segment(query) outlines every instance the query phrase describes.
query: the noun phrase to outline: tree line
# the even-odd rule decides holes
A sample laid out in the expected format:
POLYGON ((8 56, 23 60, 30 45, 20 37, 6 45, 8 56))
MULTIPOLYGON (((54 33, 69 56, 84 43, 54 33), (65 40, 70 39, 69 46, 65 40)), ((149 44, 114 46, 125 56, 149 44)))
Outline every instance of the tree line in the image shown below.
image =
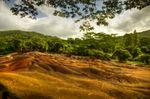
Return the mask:
POLYGON ((67 40, 61 39, 57 37, 47 36, 32 32, 16 31, 1 31, 0 34, 0 54, 3 55, 14 52, 23 52, 36 51, 52 53, 60 53, 65 54, 68 56, 74 55, 83 56, 87 56, 91 58, 95 58, 103 60, 109 60, 113 59, 118 60, 121 62, 130 61, 135 61, 140 62, 145 64, 149 64, 150 62, 150 37, 143 37, 139 36, 137 32, 135 30, 134 32, 129 34, 125 34, 124 36, 117 36, 114 34, 109 35, 104 33, 97 33, 91 32, 85 33, 83 37, 81 38, 68 38, 67 40))

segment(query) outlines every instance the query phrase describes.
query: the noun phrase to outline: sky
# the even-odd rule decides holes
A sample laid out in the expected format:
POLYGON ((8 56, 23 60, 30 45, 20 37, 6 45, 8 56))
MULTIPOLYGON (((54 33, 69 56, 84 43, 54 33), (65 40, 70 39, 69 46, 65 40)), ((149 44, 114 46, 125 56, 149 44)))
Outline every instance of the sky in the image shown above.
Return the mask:
MULTIPOLYGON (((79 24, 76 23, 75 24, 73 19, 69 18, 68 19, 59 17, 57 16, 53 16, 52 13, 54 9, 46 7, 43 7, 45 6, 39 8, 40 13, 43 13, 35 20, 26 17, 24 18, 20 18, 20 16, 16 16, 12 14, 9 7, 4 4, 5 3, 0 2, 0 30, 17 30, 34 31, 42 33, 46 35, 58 36, 59 37, 64 38, 68 38, 72 37, 74 38, 78 37, 82 37, 83 33, 79 31, 79 24)), ((150 29, 150 15, 149 10, 150 12, 150 6, 147 7, 141 10, 134 9, 122 12, 120 15, 115 15, 117 16, 113 19, 108 21, 110 25, 106 26, 98 26, 94 25, 95 27, 94 33, 95 32, 104 32, 109 34, 114 33, 115 33, 119 35, 124 35, 125 33, 129 33, 134 31, 135 30, 139 31, 137 32, 148 30, 150 29)), ((94 24, 93 21, 92 24, 94 24)))

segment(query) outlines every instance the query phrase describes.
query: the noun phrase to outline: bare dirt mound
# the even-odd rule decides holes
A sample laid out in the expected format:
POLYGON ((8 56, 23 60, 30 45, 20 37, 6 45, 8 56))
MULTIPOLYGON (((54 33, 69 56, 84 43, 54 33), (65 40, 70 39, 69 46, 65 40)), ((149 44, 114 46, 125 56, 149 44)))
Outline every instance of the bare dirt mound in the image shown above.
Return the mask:
POLYGON ((15 53, 0 57, 0 99, 3 92, 7 92, 9 96, 22 99, 34 99, 32 98, 41 99, 150 99, 150 69, 145 67, 139 67, 111 61, 107 61, 95 60, 87 58, 72 56, 74 57, 66 57, 65 55, 51 54, 36 52, 30 52, 26 53, 15 53))

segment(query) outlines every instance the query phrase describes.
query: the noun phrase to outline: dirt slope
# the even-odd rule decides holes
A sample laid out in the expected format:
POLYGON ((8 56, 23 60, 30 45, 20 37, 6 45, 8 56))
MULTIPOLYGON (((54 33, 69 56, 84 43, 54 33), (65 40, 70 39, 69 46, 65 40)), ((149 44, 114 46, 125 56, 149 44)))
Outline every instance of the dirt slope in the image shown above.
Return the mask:
POLYGON ((65 55, 51 54, 36 52, 30 52, 26 53, 14 53, 4 56, 0 57, 0 99, 2 92, 7 92, 10 97, 22 99, 80 99, 150 99, 150 69, 145 67, 141 67, 119 63, 111 61, 107 61, 95 60, 87 58, 73 56, 71 57, 66 57, 65 55))

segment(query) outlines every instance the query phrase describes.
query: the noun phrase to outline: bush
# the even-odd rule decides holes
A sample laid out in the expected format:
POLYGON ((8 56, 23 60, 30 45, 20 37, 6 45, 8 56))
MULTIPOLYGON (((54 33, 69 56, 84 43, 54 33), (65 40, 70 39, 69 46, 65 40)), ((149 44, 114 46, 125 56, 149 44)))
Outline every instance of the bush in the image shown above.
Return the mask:
POLYGON ((102 51, 94 49, 88 49, 88 56, 92 57, 90 58, 95 58, 105 60, 110 60, 111 56, 109 54, 105 53, 102 51))
POLYGON ((127 46, 129 47, 125 47, 125 50, 129 51, 129 53, 133 53, 132 52, 134 48, 133 46, 127 46))
POLYGON ((98 58, 103 57, 104 53, 102 51, 93 49, 88 49, 87 53, 88 51, 88 56, 95 58, 98 58))
POLYGON ((140 48, 134 48, 131 53, 134 59, 135 58, 137 57, 142 53, 140 48))
POLYGON ((131 56, 131 55, 128 50, 119 49, 117 50, 113 53, 113 57, 117 58, 120 62, 122 62, 127 60, 132 57, 131 56))
POLYGON ((144 55, 140 55, 137 59, 139 61, 145 64, 149 64, 150 62, 150 55, 148 54, 142 54, 144 55))
POLYGON ((105 53, 101 59, 104 60, 111 60, 111 55, 106 53, 105 53))
POLYGON ((84 46, 74 46, 74 48, 72 54, 77 55, 84 56, 88 56, 88 51, 86 47, 84 46))
POLYGON ((66 56, 70 57, 73 53, 74 55, 74 47, 70 46, 72 45, 67 45, 64 49, 63 47, 62 53, 66 54, 66 56))
POLYGON ((150 48, 149 50, 148 46, 142 46, 141 49, 142 52, 145 53, 150 53, 150 48))

